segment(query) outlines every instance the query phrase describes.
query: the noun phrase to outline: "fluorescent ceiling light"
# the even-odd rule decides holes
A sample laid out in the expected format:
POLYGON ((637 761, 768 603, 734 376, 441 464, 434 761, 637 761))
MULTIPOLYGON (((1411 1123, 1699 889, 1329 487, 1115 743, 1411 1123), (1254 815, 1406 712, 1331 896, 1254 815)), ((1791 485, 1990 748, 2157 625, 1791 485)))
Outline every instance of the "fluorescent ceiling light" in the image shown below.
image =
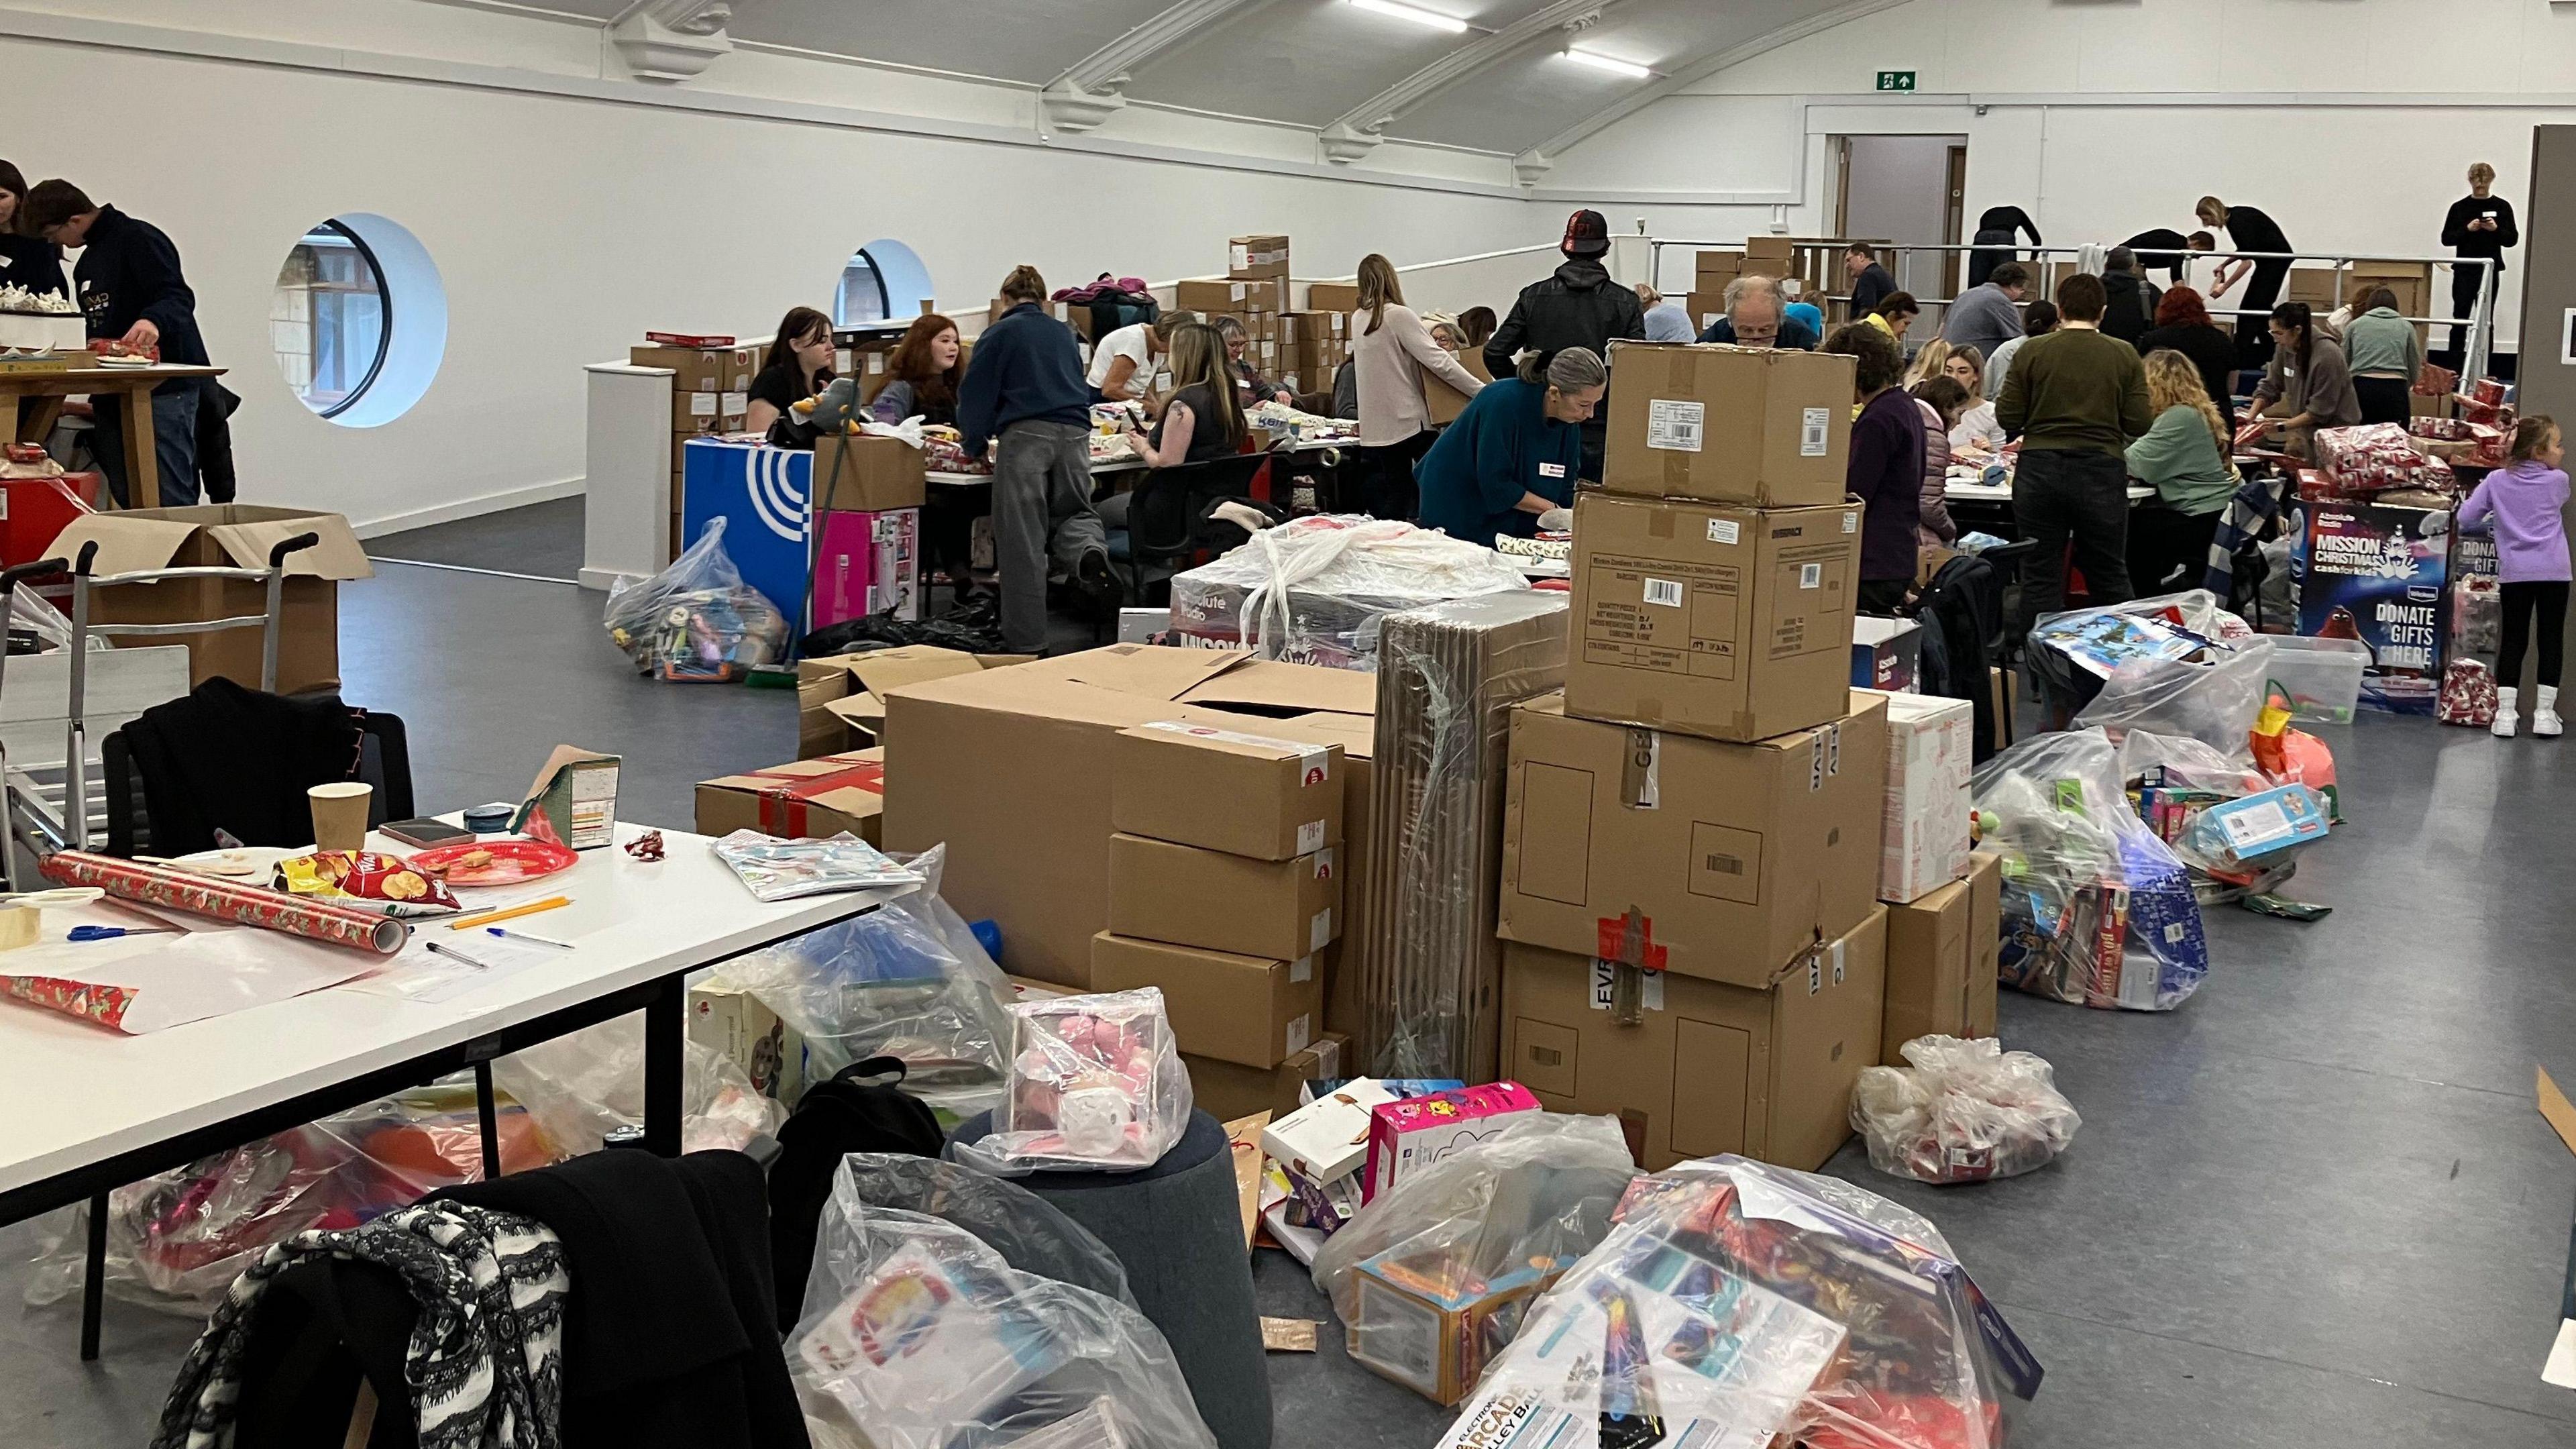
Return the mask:
POLYGON ((1462 33, 1469 29, 1468 22, 1445 14, 1391 0, 1347 0, 1356 8, 1453 33, 1462 33))
POLYGON ((1583 49, 1568 47, 1563 53, 1567 59, 1594 68, 1630 78, 1641 80, 1651 78, 1654 72, 1648 67, 1583 49))

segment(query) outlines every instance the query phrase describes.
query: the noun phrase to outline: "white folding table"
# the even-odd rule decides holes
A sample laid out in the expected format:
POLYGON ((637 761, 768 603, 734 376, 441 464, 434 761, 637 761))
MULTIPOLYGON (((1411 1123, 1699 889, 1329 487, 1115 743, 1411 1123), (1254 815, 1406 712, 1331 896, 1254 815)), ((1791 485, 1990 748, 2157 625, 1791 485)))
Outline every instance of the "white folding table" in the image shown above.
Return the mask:
MULTIPOLYGON (((768 904, 756 900, 697 834, 665 830, 666 859, 637 863, 621 847, 644 827, 620 824, 618 846, 584 852, 579 864, 546 882, 571 904, 525 919, 529 930, 574 944, 542 962, 436 1003, 368 993, 347 985, 133 1037, 32 1006, 0 1004, 0 1182, 0 1226, 88 1199, 91 1204, 82 1352, 95 1358, 108 1191, 462 1069, 475 1068, 486 1084, 492 1058, 639 1010, 645 1011, 645 1146, 668 1157, 680 1148, 686 974, 876 908, 872 896, 828 895, 768 904)), ((484 1131, 486 1167, 497 1159, 486 1086, 484 1131)), ((446 923, 416 923, 414 936, 449 937, 446 923)), ((402 851, 399 844, 375 837, 369 847, 402 851)))

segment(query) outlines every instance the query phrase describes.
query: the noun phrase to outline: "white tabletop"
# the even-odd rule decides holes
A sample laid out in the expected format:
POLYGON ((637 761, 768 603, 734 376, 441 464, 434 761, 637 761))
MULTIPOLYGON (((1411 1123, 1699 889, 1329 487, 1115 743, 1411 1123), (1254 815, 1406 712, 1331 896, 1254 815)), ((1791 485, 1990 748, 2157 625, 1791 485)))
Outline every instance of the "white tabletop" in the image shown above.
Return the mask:
MULTIPOLYGON (((1322 452, 1358 445, 1355 438, 1281 443, 1268 451, 1278 456, 1322 452)), ((933 485, 958 486, 989 483, 993 476, 988 473, 959 473, 933 470, 926 474, 927 481, 933 485)), ((1090 472, 1095 476, 1138 470, 1145 467, 1144 462, 1132 456, 1095 461, 1090 464, 1090 472)))
MULTIPOLYGON (((2011 484, 1991 484, 1951 480, 1945 483, 1945 498, 1950 501, 1970 502, 2009 503, 2012 499, 2011 484)), ((2127 488, 2126 495, 2130 503, 2134 504, 2153 496, 2153 490, 2143 485, 2131 483, 2127 488)))
MULTIPOLYGON (((357 991, 358 982, 152 1033, 128 1036, 30 1005, 0 1001, 0 1189, 8 1191, 433 1052, 850 915, 872 898, 830 894, 764 905, 714 856, 704 836, 666 829, 667 859, 639 864, 618 847, 585 851, 579 864, 559 876, 511 889, 520 898, 547 884, 572 904, 525 919, 526 928, 576 945, 544 962, 435 1004, 357 991)), ((415 939, 449 937, 449 927, 435 920, 415 925, 415 939)), ((620 824, 620 845, 645 828, 620 824)), ((459 891, 470 912, 478 893, 459 891)), ((370 848, 407 849, 376 838, 370 848)))

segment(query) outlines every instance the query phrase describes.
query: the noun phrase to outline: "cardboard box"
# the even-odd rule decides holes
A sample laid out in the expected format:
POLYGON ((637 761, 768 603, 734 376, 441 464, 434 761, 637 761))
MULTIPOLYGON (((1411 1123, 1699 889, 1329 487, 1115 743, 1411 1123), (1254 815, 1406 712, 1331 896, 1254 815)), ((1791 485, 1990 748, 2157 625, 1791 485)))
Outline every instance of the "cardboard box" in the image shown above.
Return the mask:
POLYGON ((1974 854, 1968 875, 1906 904, 1887 906, 1887 957, 1881 1064, 1906 1066, 1901 1047, 1918 1036, 1937 1034, 1968 1038, 1996 1035, 2002 856, 1991 851, 1974 854))
POLYGON ((1696 332, 1704 333, 1725 315, 1723 286, 1692 290, 1685 300, 1685 306, 1696 332))
POLYGON ((1611 1009, 1617 966, 1520 944, 1507 947, 1504 982, 1505 1070, 1555 1112, 1610 1115, 1620 1120, 1640 1166, 1654 1172, 1686 1159, 1733 1152, 1800 1170, 1818 1170, 1849 1137, 1850 1093, 1860 1070, 1879 1061, 1887 925, 1884 909, 1874 907, 1857 928, 1801 954, 1775 981, 1753 989, 1668 974, 1647 977, 1635 1024, 1622 1024, 1611 1009))
MULTIPOLYGON (((1473 399, 1426 369, 1422 374, 1423 391, 1431 423, 1444 424, 1455 420, 1473 399)), ((1483 360, 1481 350, 1470 348, 1452 354, 1470 374, 1488 382, 1493 381, 1483 360)))
POLYGON ((1175 283, 1173 309, 1205 313, 1231 312, 1247 314, 1278 313, 1286 310, 1286 284, 1284 280, 1209 280, 1193 279, 1175 283))
POLYGON ((805 1039, 747 990, 713 983, 691 985, 687 998, 688 1039, 735 1063, 761 1094, 791 1107, 800 1099, 807 1085, 805 1039))
POLYGON ((1289 1171, 1318 1186, 1336 1183, 1360 1171, 1366 1160, 1373 1106, 1398 1099, 1394 1093, 1373 1079, 1358 1078, 1272 1122, 1262 1133, 1262 1151, 1289 1171))
POLYGON ((1109 929, 1123 935, 1283 959, 1308 956, 1329 944, 1340 935, 1342 883, 1334 846, 1285 860, 1269 861, 1121 833, 1111 839, 1109 929))
POLYGON ((1610 395, 1602 486, 1612 493, 1751 504, 1769 507, 1837 503, 1844 498, 1855 378, 1853 360, 1835 354, 1719 344, 1620 342, 1611 343, 1611 366, 1619 385, 1610 395))
POLYGON ((696 788, 695 828, 699 834, 719 837, 741 828, 784 838, 827 838, 846 831, 876 846, 882 839, 884 751, 875 748, 809 759, 700 782, 696 788))
POLYGON ((883 692, 897 686, 1025 662, 1023 656, 978 656, 932 646, 914 645, 862 653, 805 659, 798 664, 800 756, 806 758, 859 748, 874 742, 885 718, 883 692))
POLYGON ((1861 516, 1859 505, 1761 511, 1693 502, 1636 500, 1588 491, 1577 496, 1570 570, 1573 598, 1565 693, 1570 712, 1739 742, 1769 737, 1839 717, 1846 709, 1861 516))
POLYGON ((1743 247, 1744 269, 1772 276, 1783 275, 1794 259, 1795 245, 1792 238, 1773 235, 1760 235, 1748 238, 1743 247))
MULTIPOLYGON (((1374 718, 1359 715, 1316 713, 1285 720, 1263 722, 1262 728, 1340 744, 1344 752, 1343 917, 1342 933, 1347 940, 1366 930, 1373 882, 1377 879, 1371 831, 1374 787, 1374 718)), ((1318 962, 1325 985, 1324 1028, 1357 1038, 1364 1028, 1357 970, 1344 970, 1344 945, 1338 941, 1324 950, 1318 962)))
MULTIPOLYGON (((317 544, 284 557, 276 693, 338 687, 337 589, 340 582, 373 577, 372 563, 342 514, 243 504, 213 504, 102 513, 76 518, 57 535, 47 555, 76 560, 85 544, 98 544, 91 571, 96 575, 196 566, 266 568, 275 545, 305 533, 317 534, 317 544)), ((106 587, 92 593, 91 621, 100 624, 188 623, 266 614, 266 586, 246 581, 197 579, 106 587)), ((265 631, 256 627, 140 639, 138 644, 184 644, 190 652, 192 686, 220 676, 252 689, 260 688, 265 631)))
POLYGON ((1849 718, 1744 746, 1572 718, 1555 695, 1525 704, 1513 711, 1498 931, 1504 939, 1751 987, 1766 986, 1787 963, 1813 944, 1848 932, 1874 909, 1887 750, 1885 706, 1876 698, 1853 694, 1849 718))
POLYGON ((1287 860, 1339 842, 1343 836, 1345 766, 1342 746, 1170 721, 1158 721, 1121 732, 1112 747, 1112 824, 1117 831, 1265 860, 1287 860))
POLYGON ((1120 730, 1162 719, 1254 732, 1268 729, 1244 697, 1280 715, 1327 709, 1365 714, 1374 704, 1374 678, 1366 674, 1251 659, 1246 651, 1123 645, 895 688, 886 695, 886 743, 895 766, 888 776, 886 828, 889 849, 913 852, 944 841, 951 847, 941 893, 968 919, 993 917, 1002 929, 1011 971, 1069 985, 1088 985, 1091 936, 1108 926, 1112 743, 1120 730))
POLYGON ((1518 1082, 1505 1081, 1415 1096, 1373 1108, 1363 1201, 1370 1201, 1438 1162, 1498 1135, 1512 1118, 1542 1110, 1536 1096, 1518 1082))
POLYGON ((1746 268, 1746 256, 1741 250, 1702 250, 1696 253, 1694 268, 1694 291, 1714 292, 1721 290, 1725 284, 1743 273, 1746 268))
POLYGON ((1316 282, 1308 286, 1306 305, 1309 310, 1338 314, 1346 318, 1359 306, 1359 290, 1356 283, 1316 282))
POLYGON ((1103 931, 1092 940, 1092 988, 1100 993, 1159 987, 1175 1039, 1186 1053, 1256 1068, 1271 1068, 1305 1050, 1313 1042, 1320 1018, 1321 982, 1311 953, 1288 961, 1132 937, 1103 931))
POLYGON ((671 369, 675 393, 746 393, 762 364, 762 349, 742 347, 712 348, 701 349, 665 346, 637 346, 630 349, 630 366, 671 369))
POLYGON ((1251 235, 1232 238, 1229 244, 1229 277, 1235 279, 1283 279, 1289 276, 1289 238, 1284 235, 1251 235))
POLYGON ((849 619, 885 613, 902 620, 920 618, 920 508, 878 512, 821 512, 813 518, 814 555, 809 628, 817 630, 849 619))
POLYGON ((1257 1068, 1184 1052, 1181 1057, 1191 1079, 1195 1106, 1226 1121, 1267 1111, 1276 1119, 1297 1110, 1306 1081, 1337 1079, 1343 1075, 1348 1037, 1328 1031, 1302 1051, 1269 1068, 1257 1068))
POLYGON ((1887 710, 1888 766, 1878 888, 1879 900, 1894 903, 1910 901, 1963 877, 1969 862, 1970 775, 1973 768, 1974 718, 1972 701, 1902 693, 1866 692, 1883 701, 1887 710))
POLYGON ((814 511, 881 512, 924 506, 927 485, 923 452, 898 439, 869 435, 821 437, 815 444, 813 475, 814 511))
POLYGON ((1427 1248, 1408 1239, 1358 1263, 1349 1280, 1355 1306, 1344 1342, 1352 1360, 1443 1405, 1454 1405, 1473 1389, 1490 1359, 1512 1340, 1530 1299, 1552 1287, 1571 1258, 1506 1262, 1489 1277, 1475 1258, 1476 1243, 1445 1243, 1427 1248))

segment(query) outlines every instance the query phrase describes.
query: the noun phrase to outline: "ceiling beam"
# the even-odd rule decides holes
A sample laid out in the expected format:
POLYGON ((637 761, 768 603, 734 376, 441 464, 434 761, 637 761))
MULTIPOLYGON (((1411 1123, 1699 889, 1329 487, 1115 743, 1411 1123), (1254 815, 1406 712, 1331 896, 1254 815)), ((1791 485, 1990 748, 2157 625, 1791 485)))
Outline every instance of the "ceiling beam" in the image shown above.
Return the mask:
POLYGON ((1888 10, 1911 0, 1845 0, 1847 2, 1730 46, 1686 58, 1670 68, 1665 78, 1629 94, 1515 157, 1515 170, 1523 185, 1532 185, 1551 168, 1562 153, 1597 132, 1659 100, 1684 91, 1712 75, 1809 36, 1888 10))
POLYGON ((1096 127, 1126 104, 1124 89, 1137 68, 1222 21, 1259 7, 1268 0, 1180 0, 1066 69, 1043 87, 1039 96, 1048 121, 1056 129, 1082 132, 1096 127))
POLYGON ((1470 42, 1405 77, 1329 123, 1322 131, 1324 153, 1331 162, 1346 163, 1361 159, 1378 145, 1384 127, 1398 116, 1444 90, 1483 71, 1560 29, 1579 28, 1616 0, 1555 0, 1532 14, 1470 42))

